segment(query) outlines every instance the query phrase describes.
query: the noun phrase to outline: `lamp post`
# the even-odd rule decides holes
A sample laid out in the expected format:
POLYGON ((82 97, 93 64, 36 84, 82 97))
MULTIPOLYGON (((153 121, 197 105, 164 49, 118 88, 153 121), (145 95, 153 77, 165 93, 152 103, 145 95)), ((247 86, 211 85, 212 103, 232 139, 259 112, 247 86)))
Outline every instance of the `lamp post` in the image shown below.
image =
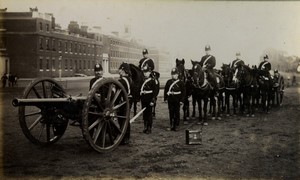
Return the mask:
POLYGON ((59 59, 59 79, 61 82, 61 72, 62 74, 61 70, 62 72, 61 68, 62 60, 62 56, 60 52, 59 59))

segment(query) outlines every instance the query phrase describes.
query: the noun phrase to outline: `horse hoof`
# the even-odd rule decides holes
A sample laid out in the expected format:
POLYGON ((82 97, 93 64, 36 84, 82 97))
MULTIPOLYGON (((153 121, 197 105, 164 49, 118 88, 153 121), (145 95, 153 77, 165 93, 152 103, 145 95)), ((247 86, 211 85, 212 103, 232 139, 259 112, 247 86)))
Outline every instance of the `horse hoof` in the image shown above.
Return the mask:
POLYGON ((212 116, 212 120, 215 120, 217 118, 213 117, 212 116))
POLYGON ((199 122, 197 122, 197 125, 201 125, 202 124, 199 120, 199 122))
POLYGON ((208 126, 208 123, 206 122, 203 123, 204 126, 208 126))
POLYGON ((247 114, 246 113, 246 117, 249 117, 251 115, 247 114))
POLYGON ((220 117, 218 117, 218 120, 222 120, 222 118, 220 117))
POLYGON ((227 117, 231 116, 229 115, 231 114, 226 114, 227 117))
POLYGON ((252 113, 251 117, 255 117, 254 113, 253 115, 252 113))

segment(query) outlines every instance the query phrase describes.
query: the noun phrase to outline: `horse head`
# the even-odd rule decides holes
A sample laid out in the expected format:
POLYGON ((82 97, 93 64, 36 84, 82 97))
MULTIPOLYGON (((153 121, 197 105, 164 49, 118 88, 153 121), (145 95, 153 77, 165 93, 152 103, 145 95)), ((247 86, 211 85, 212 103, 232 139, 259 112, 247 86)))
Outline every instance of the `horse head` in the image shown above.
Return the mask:
POLYGON ((221 74, 224 80, 225 84, 227 87, 232 85, 234 83, 233 81, 234 71, 230 66, 230 64, 222 64, 221 69, 221 74))
POLYGON ((178 78, 184 82, 186 82, 187 78, 187 72, 186 72, 184 64, 185 64, 185 60, 183 58, 182 60, 176 59, 176 67, 178 70, 178 78))
POLYGON ((204 84, 205 78, 205 73, 202 67, 199 63, 200 62, 192 61, 193 66, 192 69, 192 77, 194 86, 199 88, 200 87, 204 84))

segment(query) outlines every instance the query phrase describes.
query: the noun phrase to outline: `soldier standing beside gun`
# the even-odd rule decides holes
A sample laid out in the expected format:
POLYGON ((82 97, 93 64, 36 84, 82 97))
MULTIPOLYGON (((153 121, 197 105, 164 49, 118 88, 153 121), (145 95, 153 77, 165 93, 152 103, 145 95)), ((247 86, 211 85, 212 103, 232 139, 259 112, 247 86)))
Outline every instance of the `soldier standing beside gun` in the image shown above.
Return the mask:
MULTIPOLYGON (((131 76, 129 64, 125 63, 122 63, 119 68, 119 73, 120 77, 119 81, 125 88, 129 99, 130 105, 131 108, 132 100, 131 90, 132 84, 132 80, 130 76, 131 76)), ((127 130, 121 143, 122 144, 128 144, 130 139, 130 124, 129 122, 127 129, 127 130)))
POLYGON ((88 89, 91 89, 97 80, 103 77, 103 69, 101 65, 102 64, 96 63, 94 67, 94 69, 95 77, 90 80, 90 88, 88 89))
POLYGON ((153 118, 152 109, 154 104, 156 91, 157 91, 156 84, 155 80, 151 77, 151 74, 150 69, 148 65, 146 65, 142 68, 143 74, 144 72, 145 79, 141 87, 141 93, 140 91, 141 97, 141 102, 143 110, 145 108, 146 108, 144 112, 143 111, 144 128, 143 133, 150 134, 152 131, 153 118))
POLYGON ((183 105, 185 94, 185 90, 184 83, 179 79, 178 78, 178 70, 177 68, 173 68, 171 72, 172 79, 169 79, 166 83, 164 91, 164 102, 167 102, 168 104, 169 113, 170 125, 172 127, 167 129, 169 130, 176 131, 176 127, 179 125, 180 115, 180 105, 183 105))

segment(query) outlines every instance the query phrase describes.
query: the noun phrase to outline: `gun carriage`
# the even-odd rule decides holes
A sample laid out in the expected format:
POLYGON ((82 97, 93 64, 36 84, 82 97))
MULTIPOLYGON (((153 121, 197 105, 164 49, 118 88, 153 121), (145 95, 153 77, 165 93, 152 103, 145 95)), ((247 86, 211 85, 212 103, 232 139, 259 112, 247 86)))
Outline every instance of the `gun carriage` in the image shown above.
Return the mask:
POLYGON ((41 78, 33 81, 26 87, 21 98, 15 98, 12 102, 13 106, 19 107, 19 122, 25 136, 34 144, 43 146, 55 143, 62 137, 66 130, 69 121, 79 122, 82 131, 83 137, 92 148, 100 153, 113 151, 119 145, 123 138, 130 121, 130 107, 128 97, 125 89, 120 82, 112 78, 104 78, 96 82, 89 92, 87 96, 73 96, 67 95, 65 91, 57 81, 49 78, 41 78))

